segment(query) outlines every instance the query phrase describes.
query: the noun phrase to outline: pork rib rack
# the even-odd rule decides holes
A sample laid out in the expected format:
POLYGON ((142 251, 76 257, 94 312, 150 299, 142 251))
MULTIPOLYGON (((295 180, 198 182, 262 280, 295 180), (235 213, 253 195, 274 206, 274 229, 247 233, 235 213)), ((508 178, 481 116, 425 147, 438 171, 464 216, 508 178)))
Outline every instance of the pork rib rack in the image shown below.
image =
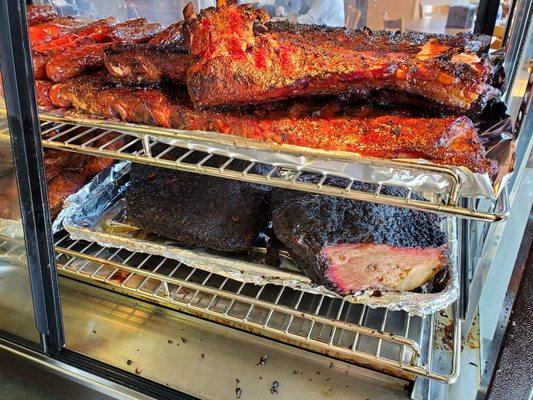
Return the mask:
POLYGON ((301 96, 349 93, 365 97, 377 90, 386 89, 423 97, 451 110, 465 112, 480 108, 489 100, 501 94, 489 84, 493 74, 493 64, 480 53, 489 43, 488 37, 470 35, 444 36, 409 33, 371 32, 367 30, 353 30, 306 25, 293 25, 285 23, 269 23, 266 13, 249 5, 238 6, 233 3, 202 11, 191 27, 191 53, 197 61, 191 66, 188 84, 190 95, 196 107, 203 107, 260 103, 301 96))
POLYGON ((52 5, 31 5, 31 4, 27 6, 27 17, 28 25, 30 26, 47 22, 54 19, 59 17, 59 16, 55 9, 52 5))
POLYGON ((127 43, 106 48, 105 66, 109 74, 118 82, 126 84, 133 84, 154 85, 166 80, 181 84, 186 82, 187 74, 191 59, 189 53, 189 25, 196 17, 193 6, 190 2, 183 11, 185 20, 174 23, 154 36, 148 43, 142 44, 127 43))
POLYGON ((186 50, 178 46, 173 45, 137 44, 121 44, 109 47, 105 51, 105 66, 109 74, 118 82, 125 84, 137 84, 150 85, 157 84, 164 80, 169 80, 175 82, 185 82, 190 61, 190 58, 186 50))
POLYGON ((130 44, 146 42, 163 29, 160 24, 148 22, 145 18, 137 18, 110 26, 106 35, 102 35, 98 39, 94 40, 95 44, 92 44, 88 37, 81 37, 76 40, 82 41, 81 45, 68 49, 55 49, 53 47, 47 51, 46 64, 45 68, 47 77, 54 82, 62 82, 104 65, 105 49, 111 46, 115 43, 130 43, 130 44))
POLYGON ((101 76, 84 76, 62 84, 54 85, 50 90, 51 101, 58 107, 72 107, 89 114, 106 118, 118 118, 125 121, 180 129, 213 131, 281 144, 288 144, 326 150, 332 150, 352 152, 371 157, 394 158, 402 156, 419 157, 441 164, 464 166, 475 172, 494 174, 497 170, 496 164, 486 157, 484 148, 470 119, 466 117, 416 117, 406 110, 384 111, 377 108, 356 105, 351 102, 316 100, 286 102, 250 110, 219 111, 211 110, 195 110, 189 102, 187 95, 178 89, 166 90, 151 88, 126 88, 110 84, 101 76))

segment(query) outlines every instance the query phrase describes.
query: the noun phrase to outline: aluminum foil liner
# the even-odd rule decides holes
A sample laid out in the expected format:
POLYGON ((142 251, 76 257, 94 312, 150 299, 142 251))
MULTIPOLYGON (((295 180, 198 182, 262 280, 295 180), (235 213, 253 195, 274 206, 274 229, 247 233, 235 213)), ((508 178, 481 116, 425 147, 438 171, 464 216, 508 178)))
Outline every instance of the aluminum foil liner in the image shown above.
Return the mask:
POLYGON ((282 256, 282 264, 278 267, 267 266, 264 262, 264 249, 259 248, 246 255, 237 255, 211 251, 199 248, 185 247, 174 241, 143 232, 125 222, 124 215, 125 205, 124 196, 129 184, 129 163, 122 161, 100 175, 76 194, 69 198, 69 206, 65 211, 63 225, 72 238, 96 242, 100 245, 126 249, 130 251, 152 254, 177 260, 189 266, 224 276, 241 282, 262 285, 270 283, 289 287, 311 293, 344 299, 349 302, 360 303, 373 307, 386 307, 392 310, 403 310, 416 315, 427 315, 444 308, 457 299, 459 293, 457 243, 455 235, 455 219, 445 219, 442 228, 448 232, 450 240, 450 258, 447 275, 442 289, 436 293, 423 292, 429 285, 420 293, 410 292, 382 292, 366 291, 352 295, 342 296, 323 287, 314 285, 311 280, 300 272, 287 255, 282 256))
MULTIPOLYGON (((88 183, 77 192, 69 196, 63 203, 61 211, 52 223, 52 233, 55 234, 63 229, 63 220, 66 214, 67 214, 66 209, 79 202, 79 193, 83 193, 83 196, 86 196, 88 191, 90 191, 93 186, 92 181, 88 183)), ((21 219, 15 220, 0 218, 0 235, 2 235, 13 238, 21 238, 24 236, 24 232, 21 219)), ((109 173, 108 171, 102 171, 92 179, 98 182, 107 178, 109 173), (99 176, 103 174, 103 178, 99 176)))
MULTIPOLYGON (((450 192, 451 179, 439 173, 433 173, 416 167, 434 165, 423 159, 406 159, 388 160, 364 157, 352 152, 326 151, 291 145, 267 142, 214 132, 177 130, 127 123, 121 121, 96 119, 75 111, 55 112, 41 115, 45 119, 49 118, 59 121, 66 121, 125 132, 134 135, 139 134, 149 135, 155 140, 180 147, 292 169, 335 176, 369 183, 407 187, 415 192, 441 194, 450 192)), ((480 121, 475 123, 487 150, 487 155, 497 161, 500 171, 494 182, 488 174, 473 173, 465 167, 445 166, 459 177, 459 193, 463 196, 497 199, 514 168, 514 141, 510 117, 505 114, 505 106, 499 102, 486 110, 480 121)))
POLYGON ((0 235, 5 236, 12 238, 19 238, 23 237, 23 229, 21 220, 13 220, 0 218, 0 235))

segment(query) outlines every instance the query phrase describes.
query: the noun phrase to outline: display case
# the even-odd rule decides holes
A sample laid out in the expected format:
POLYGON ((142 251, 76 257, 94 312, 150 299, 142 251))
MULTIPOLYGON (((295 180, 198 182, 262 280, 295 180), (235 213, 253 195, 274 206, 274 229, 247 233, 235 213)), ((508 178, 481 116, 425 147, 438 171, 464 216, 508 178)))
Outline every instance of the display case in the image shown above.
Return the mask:
MULTIPOLYGON (((490 355, 498 350, 498 323, 508 320, 503 301, 523 271, 518 267, 532 241, 525 231, 531 208, 533 175, 528 165, 531 148, 531 5, 528 1, 500 2, 436 2, 363 0, 332 2, 258 2, 274 20, 340 26, 444 34, 475 31, 493 36, 492 43, 503 60, 507 81, 503 97, 507 106, 505 138, 487 150, 506 166, 495 181, 461 167, 401 158, 385 159, 290 145, 280 145, 208 131, 150 126, 37 106, 25 2, 2 0, 0 44, 5 105, 0 124, 0 200, 3 208, 0 230, 0 349, 15 366, 22 360, 57 381, 55 389, 64 394, 77 393, 86 398, 174 398, 228 399, 232 398, 343 399, 471 399, 485 395, 495 367, 490 355), (208 266, 209 257, 189 251, 187 261, 169 250, 172 244, 142 234, 143 245, 131 240, 134 229, 116 210, 131 163, 375 204, 446 216, 456 270, 451 270, 450 291, 457 296, 440 308, 409 298, 394 302, 381 293, 353 298, 317 290, 298 269, 276 269, 240 260, 227 268, 208 266), (55 177, 70 176, 74 167, 49 177, 52 160, 69 155, 86 163, 95 158, 116 160, 116 164, 81 182, 59 210, 49 204, 64 186, 50 184, 55 177), (262 280, 243 280, 250 273, 262 280)), ((113 16, 121 20, 144 17, 167 26, 182 17, 186 2, 114 1, 46 2, 62 16, 73 15, 94 19, 113 16)), ((216 5, 193 1, 196 10, 216 5)), ((215 254, 220 265, 228 266, 227 257, 215 254)))

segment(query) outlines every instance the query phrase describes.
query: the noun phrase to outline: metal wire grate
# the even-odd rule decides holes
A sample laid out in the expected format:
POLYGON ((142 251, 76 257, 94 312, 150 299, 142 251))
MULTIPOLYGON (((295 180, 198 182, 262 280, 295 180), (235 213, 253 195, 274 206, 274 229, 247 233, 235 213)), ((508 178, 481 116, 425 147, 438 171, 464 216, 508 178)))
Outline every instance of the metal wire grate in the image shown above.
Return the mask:
MULTIPOLYGON (((284 174, 279 174, 280 169, 279 165, 270 165, 217 155, 212 151, 203 147, 201 151, 188 148, 194 146, 185 140, 178 145, 167 144, 168 134, 158 136, 156 128, 148 134, 141 131, 116 131, 97 126, 86 126, 53 120, 42 123, 43 147, 107 157, 197 173, 262 184, 371 202, 403 207, 442 214, 492 222, 505 219, 507 212, 507 199, 505 190, 497 202, 484 202, 472 201, 470 207, 464 207, 457 185, 452 184, 448 193, 433 194, 424 198, 413 196, 413 191, 405 190, 397 196, 384 194, 382 185, 373 184, 371 190, 365 191, 354 187, 354 180, 344 179, 340 185, 333 175, 318 175, 318 179, 311 181, 305 178, 308 171, 300 167, 292 169, 284 167, 284 174), (246 168, 237 170, 233 166, 236 161, 248 163, 246 168), (259 164, 263 168, 253 168, 259 164)), ((449 174, 448 178, 453 181, 458 179, 451 169, 434 165, 423 166, 406 162, 402 163, 388 160, 374 160, 374 164, 382 164, 387 168, 397 164, 398 171, 419 168, 428 173, 449 174)))
POLYGON ((455 317, 449 321, 450 336, 448 344, 453 353, 453 364, 449 371, 433 371, 425 364, 434 344, 432 339, 436 315, 423 318, 410 315, 404 312, 370 308, 321 295, 314 295, 282 286, 245 284, 216 274, 192 268, 173 260, 162 257, 101 246, 93 242, 72 240, 65 230, 56 235, 57 266, 60 274, 105 286, 114 290, 178 310, 334 357, 366 366, 406 379, 422 376, 444 382, 452 382, 457 378, 460 337, 460 324, 453 309, 447 311, 455 317))
MULTIPOLYGON (((54 121, 47 121, 42 123, 43 147, 124 160, 191 172, 280 187, 408 208, 471 219, 492 222, 504 220, 508 213, 508 193, 503 189, 498 201, 478 200, 469 202, 467 207, 456 184, 451 184, 448 193, 438 193, 423 197, 413 197, 412 190, 403 190, 402 195, 394 196, 382 193, 383 185, 373 184, 371 190, 364 191, 359 188, 355 189, 353 180, 341 178, 342 184, 333 174, 321 175, 315 180, 304 179, 308 172, 302 167, 290 169, 284 167, 284 175, 277 174, 281 167, 275 165, 260 164, 256 162, 216 155, 213 151, 202 151, 166 144, 168 135, 162 131, 161 137, 154 134, 157 128, 147 133, 140 131, 116 131, 95 126, 88 126, 59 121, 54 116, 54 121), (232 167, 236 161, 248 163, 246 168, 237 170, 232 167), (261 170, 253 167, 257 165, 262 165, 261 170), (211 162, 218 159, 218 166, 211 162)), ((386 160, 373 160, 372 163, 378 165, 382 163, 385 168, 395 168, 399 171, 410 169, 418 169, 429 174, 443 174, 457 184, 458 178, 453 171, 441 166, 425 165, 386 160)), ((0 132, 0 138, 7 137, 8 132, 0 132)))
MULTIPOLYGON (((321 295, 314 295, 289 288, 270 284, 262 286, 242 283, 222 276, 193 268, 168 258, 102 246, 92 242, 71 239, 65 230, 55 235, 58 274, 108 288, 112 290, 210 320, 350 362, 355 363, 405 379, 414 380, 417 375, 447 383, 453 383, 457 379, 460 351, 460 324, 455 307, 424 318, 386 309, 374 309, 321 295), (447 371, 431 369, 432 352, 438 340, 447 342, 438 344, 449 352, 453 362, 447 371), (447 338, 437 333, 439 329, 449 331, 447 338)), ((5 236, 0 231, 0 257, 24 264, 25 249, 23 240, 5 236)))

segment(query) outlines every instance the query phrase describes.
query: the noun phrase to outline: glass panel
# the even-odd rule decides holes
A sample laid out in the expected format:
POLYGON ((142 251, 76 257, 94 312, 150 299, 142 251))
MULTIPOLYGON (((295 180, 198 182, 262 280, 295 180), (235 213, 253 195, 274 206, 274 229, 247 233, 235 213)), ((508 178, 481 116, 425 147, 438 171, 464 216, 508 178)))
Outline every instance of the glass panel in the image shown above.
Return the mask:
MULTIPOLYGON (((346 26, 350 28, 360 28, 366 26, 373 30, 385 29, 431 33, 453 33, 473 31, 479 0, 247 0, 240 3, 250 3, 265 8, 273 19, 304 23, 334 26, 346 26)), ((215 6, 216 0, 174 0, 170 1, 150 0, 96 0, 86 1, 64 0, 42 0, 35 3, 54 4, 63 15, 83 15, 96 18, 112 15, 122 20, 141 16, 167 25, 182 17, 182 11, 187 3, 192 2, 197 9, 215 6)), ((499 30, 505 25, 509 11, 510 0, 502 0, 498 12, 499 30)))
POLYGON ((35 322, 25 249, 16 181, 12 155, 9 130, 3 95, 2 79, 0 74, 0 209, 0 330, 27 340, 38 342, 39 336, 35 322))

